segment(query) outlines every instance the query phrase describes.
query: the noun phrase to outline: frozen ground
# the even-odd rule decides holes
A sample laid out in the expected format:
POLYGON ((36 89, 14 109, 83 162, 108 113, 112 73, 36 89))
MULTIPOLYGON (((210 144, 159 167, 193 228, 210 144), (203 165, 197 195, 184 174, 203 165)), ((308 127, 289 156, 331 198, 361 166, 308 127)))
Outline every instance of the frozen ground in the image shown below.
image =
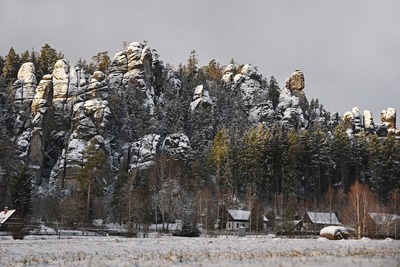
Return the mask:
POLYGON ((353 266, 400 266, 400 241, 391 239, 383 240, 372 240, 368 239, 331 241, 323 238, 315 239, 285 239, 266 237, 246 237, 226 236, 215 238, 189 238, 171 237, 149 238, 91 237, 63 237, 51 236, 44 238, 37 236, 28 236, 23 240, 13 240, 9 237, 1 236, 0 241, 0 266, 283 266, 310 266, 314 267, 329 266, 338 266, 342 267, 353 266))

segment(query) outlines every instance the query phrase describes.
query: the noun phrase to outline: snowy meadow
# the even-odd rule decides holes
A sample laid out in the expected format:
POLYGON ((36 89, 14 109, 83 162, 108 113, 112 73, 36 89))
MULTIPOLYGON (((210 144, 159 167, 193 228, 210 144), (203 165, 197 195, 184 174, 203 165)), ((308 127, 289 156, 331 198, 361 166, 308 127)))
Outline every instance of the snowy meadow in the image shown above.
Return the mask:
POLYGON ((312 239, 297 239, 275 238, 268 236, 247 237, 225 236, 210 238, 201 237, 197 238, 167 237, 144 238, 98 237, 63 237, 59 239, 55 236, 26 236, 24 240, 14 240, 7 236, 1 236, 0 241, 0 266, 322 266, 400 266, 400 241, 391 239, 381 240, 373 240, 364 238, 360 240, 348 240, 330 241, 324 238, 312 239))

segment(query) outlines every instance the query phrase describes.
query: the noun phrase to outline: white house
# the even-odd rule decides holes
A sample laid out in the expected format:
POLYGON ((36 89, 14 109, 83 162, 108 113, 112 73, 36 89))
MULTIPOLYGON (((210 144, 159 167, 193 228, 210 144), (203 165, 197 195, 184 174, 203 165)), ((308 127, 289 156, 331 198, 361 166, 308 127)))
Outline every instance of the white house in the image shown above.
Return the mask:
MULTIPOLYGON (((238 230, 240 226, 241 227, 245 227, 247 229, 251 228, 250 227, 250 211, 240 210, 227 210, 228 214, 228 217, 226 225, 226 229, 229 230, 238 230)), ((264 215, 263 218, 263 224, 265 230, 266 228, 266 224, 268 220, 264 215)))

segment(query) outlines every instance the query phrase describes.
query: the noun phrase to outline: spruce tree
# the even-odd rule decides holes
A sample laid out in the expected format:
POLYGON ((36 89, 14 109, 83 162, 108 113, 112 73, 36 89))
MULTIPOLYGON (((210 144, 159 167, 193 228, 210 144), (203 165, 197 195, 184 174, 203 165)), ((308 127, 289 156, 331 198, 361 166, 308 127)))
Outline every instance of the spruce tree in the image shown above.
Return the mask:
POLYGON ((4 78, 5 77, 7 82, 12 82, 16 80, 17 79, 17 75, 20 65, 20 61, 19 56, 15 51, 13 47, 11 47, 6 57, 5 56, 4 66, 2 70, 3 74, 4 78))
POLYGON ((13 208, 19 211, 24 219, 30 212, 32 207, 31 205, 32 189, 32 175, 26 167, 23 167, 17 171, 13 176, 11 180, 11 200, 13 204, 13 208))

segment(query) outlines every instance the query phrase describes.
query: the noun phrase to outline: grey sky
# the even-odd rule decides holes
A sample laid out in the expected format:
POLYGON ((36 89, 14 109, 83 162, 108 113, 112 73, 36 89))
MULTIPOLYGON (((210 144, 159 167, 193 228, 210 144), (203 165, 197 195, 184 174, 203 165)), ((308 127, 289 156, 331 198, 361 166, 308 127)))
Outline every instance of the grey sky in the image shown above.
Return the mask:
POLYGON ((107 0, 87 1, 72 0, 66 1, 44 0, 0 0, 0 55, 5 56, 12 45, 18 53, 33 48, 38 51, 46 43, 64 54, 73 65, 79 57, 88 60, 99 51, 108 51, 111 58, 124 42, 147 40, 150 47, 158 51, 163 61, 177 67, 180 62, 186 63, 191 50, 197 51, 201 65, 206 65, 213 58, 225 66, 232 58, 238 63, 253 63, 265 77, 275 76, 280 86, 284 86, 284 81, 295 69, 300 68, 305 74, 307 99, 318 98, 329 111, 343 113, 355 106, 372 111, 375 122, 379 123, 380 110, 393 107, 400 113, 399 81, 400 77, 400 0, 374 0, 309 0, 305 1, 287 0, 268 1, 264 0, 242 1, 226 0, 181 0, 139 1, 107 0))

